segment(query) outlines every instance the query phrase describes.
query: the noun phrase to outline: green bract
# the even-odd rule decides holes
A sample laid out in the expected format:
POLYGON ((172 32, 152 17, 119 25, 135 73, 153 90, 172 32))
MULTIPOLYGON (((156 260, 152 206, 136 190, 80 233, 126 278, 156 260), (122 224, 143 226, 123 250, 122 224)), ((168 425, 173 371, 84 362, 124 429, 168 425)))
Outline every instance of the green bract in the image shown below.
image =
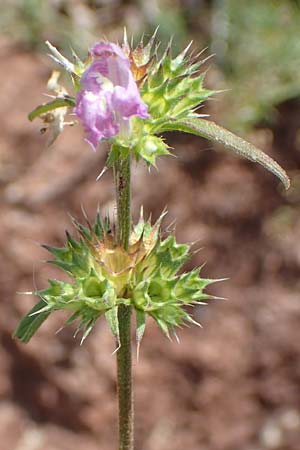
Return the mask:
POLYGON ((50 280, 47 288, 34 293, 41 299, 23 319, 15 332, 15 336, 27 343, 51 312, 59 310, 68 310, 71 314, 65 325, 78 321, 78 328, 83 330, 82 341, 86 338, 99 317, 105 316, 114 335, 119 343, 118 305, 133 306, 136 312, 136 337, 139 345, 144 333, 147 317, 151 316, 168 337, 175 332, 175 327, 188 323, 196 323, 185 307, 200 304, 211 297, 203 291, 207 285, 217 280, 204 279, 199 276, 200 268, 185 273, 177 274, 190 256, 190 245, 178 244, 172 234, 162 239, 160 231, 160 223, 164 215, 153 226, 141 217, 131 234, 128 252, 117 244, 108 220, 102 221, 98 215, 93 226, 84 227, 74 220, 74 224, 80 235, 80 239, 74 239, 68 232, 66 246, 62 248, 43 246, 55 257, 51 263, 59 267, 70 276, 70 282, 50 280))

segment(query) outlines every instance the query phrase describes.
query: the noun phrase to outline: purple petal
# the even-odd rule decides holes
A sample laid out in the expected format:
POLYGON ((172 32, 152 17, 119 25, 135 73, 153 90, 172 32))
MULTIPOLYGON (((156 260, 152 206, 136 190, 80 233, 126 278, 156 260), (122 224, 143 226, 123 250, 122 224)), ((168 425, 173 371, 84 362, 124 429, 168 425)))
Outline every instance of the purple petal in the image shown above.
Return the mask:
POLYGON ((86 90, 90 90, 94 92, 97 92, 103 83, 103 77, 108 79, 108 67, 107 60, 95 60, 89 67, 82 76, 81 81, 81 87, 86 90))
POLYGON ((147 110, 147 106, 140 100, 139 95, 137 96, 133 90, 129 88, 126 89, 118 85, 114 90, 112 97, 112 103, 114 108, 124 119, 128 119, 132 116, 138 116, 142 118, 148 118, 149 116, 147 110))
POLYGON ((115 121, 115 120, 111 105, 111 95, 105 95, 104 92, 102 96, 89 91, 80 91, 77 96, 76 102, 76 106, 74 110, 75 113, 82 122, 86 133, 87 133, 87 140, 92 146, 94 150, 95 150, 100 140, 109 138, 117 134, 119 130, 119 126, 115 121))
POLYGON ((102 41, 100 41, 93 46, 91 50, 91 53, 94 58, 105 58, 113 54, 119 58, 124 60, 125 62, 129 61, 127 57, 119 46, 113 43, 102 41))
POLYGON ((137 86, 130 68, 130 61, 118 45, 107 42, 99 42, 92 48, 91 53, 94 59, 92 63, 84 73, 81 79, 81 91, 77 94, 76 105, 74 112, 83 124, 87 137, 86 139, 92 146, 95 149, 99 141, 110 138, 121 132, 123 137, 127 137, 123 130, 127 130, 127 135, 130 131, 130 125, 128 121, 132 116, 138 116, 145 119, 149 117, 147 107, 142 100, 137 86))

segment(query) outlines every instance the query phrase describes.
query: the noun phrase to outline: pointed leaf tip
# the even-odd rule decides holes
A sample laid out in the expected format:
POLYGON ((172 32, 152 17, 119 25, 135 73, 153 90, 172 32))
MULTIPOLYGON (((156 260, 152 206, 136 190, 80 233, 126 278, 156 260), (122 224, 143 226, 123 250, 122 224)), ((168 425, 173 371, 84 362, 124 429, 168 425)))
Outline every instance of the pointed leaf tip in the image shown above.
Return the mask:
POLYGON ((160 131, 181 131, 203 137, 209 140, 223 144, 226 148, 243 157, 253 162, 259 163, 261 165, 280 179, 286 190, 290 188, 290 180, 284 169, 274 160, 255 146, 229 131, 211 121, 199 118, 188 118, 190 119, 176 120, 170 120, 162 125, 160 131))
POLYGON ((50 314, 49 310, 42 312, 45 307, 45 300, 40 300, 28 313, 21 321, 16 329, 13 334, 13 337, 20 339, 24 343, 28 343, 31 338, 40 327, 50 314))

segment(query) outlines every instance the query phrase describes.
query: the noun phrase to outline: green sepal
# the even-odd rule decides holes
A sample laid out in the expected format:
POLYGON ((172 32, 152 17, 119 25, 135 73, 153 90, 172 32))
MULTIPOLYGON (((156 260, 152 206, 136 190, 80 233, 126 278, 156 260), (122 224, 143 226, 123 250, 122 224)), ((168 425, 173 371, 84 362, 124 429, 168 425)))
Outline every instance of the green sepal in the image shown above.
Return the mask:
POLYGON ((57 98, 54 100, 50 102, 40 105, 33 110, 28 116, 29 121, 33 121, 35 118, 52 111, 58 108, 67 107, 74 107, 76 103, 75 102, 75 98, 68 96, 66 96, 62 98, 57 98))
POLYGON ((176 272, 180 270, 189 257, 189 246, 185 244, 177 244, 174 236, 170 235, 168 238, 163 241, 161 241, 156 251, 156 256, 159 267, 161 272, 163 276, 173 276, 176 272))
POLYGON ((155 316, 156 315, 151 314, 153 318, 161 329, 165 336, 169 338, 170 340, 170 332, 168 326, 166 322, 160 318, 155 316))
POLYGON ((83 329, 83 334, 80 342, 81 346, 85 340, 88 336, 92 330, 99 316, 97 316, 90 318, 86 318, 82 319, 80 323, 79 322, 78 330, 83 329))
MULTIPOLYGON (((117 143, 112 144, 106 161, 106 167, 113 167, 116 162, 121 160, 125 160, 128 155, 130 151, 130 147, 125 145, 122 144, 124 143, 115 142, 117 143)), ((117 139, 114 140, 117 141, 117 139)))
POLYGON ((114 306, 109 310, 105 313, 105 316, 110 329, 117 342, 119 348, 120 344, 120 336, 119 329, 118 310, 118 306, 114 306))
POLYGON ((115 145, 112 145, 107 158, 106 162, 106 166, 109 167, 113 167, 116 161, 117 162, 119 160, 120 154, 120 150, 119 146, 115 145))
POLYGON ((138 161, 141 157, 149 165, 156 166, 156 157, 163 155, 169 155, 168 147, 166 143, 164 142, 162 138, 155 136, 147 135, 142 137, 142 138, 134 148, 133 151, 136 158, 138 161))
POLYGON ((106 219, 102 222, 100 217, 100 213, 98 212, 96 216, 96 218, 94 226, 94 230, 95 234, 98 238, 98 239, 102 239, 103 236, 107 233, 110 228, 110 223, 108 219, 106 219))
MULTIPOLYGON (((89 273, 91 268, 90 264, 89 251, 87 247, 82 240, 77 241, 74 239, 67 232, 67 241, 66 246, 62 248, 52 247, 47 245, 43 245, 43 249, 44 248, 56 258, 52 261, 47 261, 51 264, 59 267, 67 273, 72 276, 83 276, 89 273)), ((85 235, 87 235, 88 231, 84 230, 85 235)))
POLYGON ((151 301, 154 305, 159 303, 161 304, 165 304, 165 302, 169 302, 174 299, 173 292, 175 287, 177 283, 177 278, 164 279, 161 273, 158 273, 155 278, 152 279, 149 284, 148 291, 151 301))
POLYGON ((290 179, 282 167, 270 157, 252 144, 239 137, 211 121, 199 118, 187 118, 189 119, 175 120, 169 120, 162 124, 159 129, 159 132, 172 131, 181 131, 203 137, 212 141, 223 144, 226 148, 243 157, 253 162, 259 163, 261 165, 280 179, 286 189, 288 189, 290 185, 290 179))
POLYGON ((74 285, 70 283, 54 279, 50 279, 48 288, 41 290, 35 293, 45 300, 47 304, 49 304, 53 310, 64 309, 68 310, 73 308, 73 305, 76 300, 77 295, 78 291, 78 286, 74 285))
POLYGON ((136 309, 136 335, 137 355, 137 359, 139 355, 139 350, 142 339, 143 338, 146 326, 146 315, 144 311, 142 310, 136 309))
POLYGON ((72 324, 80 317, 80 311, 75 311, 65 322, 63 328, 72 324))
POLYGON ((95 324, 98 319, 103 313, 103 311, 96 311, 90 308, 86 307, 83 307, 77 316, 75 312, 69 319, 69 323, 68 320, 65 325, 74 322, 77 318, 80 319, 79 323, 76 330, 76 332, 74 338, 81 329, 83 332, 80 343, 81 345, 90 333, 95 324))
POLYGON ((204 101, 215 93, 214 91, 202 89, 197 92, 192 92, 183 97, 174 107, 170 116, 179 118, 184 117, 182 118, 189 117, 193 112, 193 110, 197 108, 204 101))
POLYGON ((151 304, 151 299, 148 293, 149 282, 148 280, 144 280, 142 281, 136 285, 132 291, 132 300, 133 304, 136 309, 136 311, 141 310, 146 310, 147 306, 151 304))
POLYGON ((28 343, 32 337, 40 327, 50 314, 50 308, 47 310, 44 309, 47 303, 42 299, 26 314, 17 327, 12 336, 20 339, 24 343, 28 343), (38 311, 45 310, 42 312, 38 311))
POLYGON ((198 61, 188 55, 190 45, 177 56, 173 58, 171 54, 171 43, 169 43, 160 61, 155 64, 149 71, 147 79, 141 89, 142 98, 148 106, 151 118, 144 122, 154 125, 156 121, 162 118, 171 118, 190 117, 194 110, 210 96, 216 92, 202 88, 205 74, 199 73, 199 69, 204 61, 198 61))

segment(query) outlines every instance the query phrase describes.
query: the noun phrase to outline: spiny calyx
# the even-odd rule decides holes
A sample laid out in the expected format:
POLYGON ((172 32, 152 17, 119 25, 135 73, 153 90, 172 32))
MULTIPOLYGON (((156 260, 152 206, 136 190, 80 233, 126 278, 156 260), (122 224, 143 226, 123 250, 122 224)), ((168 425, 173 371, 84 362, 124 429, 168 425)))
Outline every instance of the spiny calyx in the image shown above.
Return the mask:
POLYGON ((167 337, 175 333, 175 328, 186 323, 196 323, 185 307, 201 304, 212 297, 203 292, 205 287, 216 280, 204 279, 199 276, 200 268, 185 273, 177 274, 190 256, 190 246, 186 244, 178 244, 172 233, 163 239, 160 230, 160 226, 164 213, 153 226, 141 216, 139 222, 132 229, 128 251, 126 251, 117 243, 108 219, 101 220, 98 214, 93 226, 88 223, 86 227, 73 220, 79 235, 78 239, 73 238, 68 232, 66 244, 63 248, 44 246, 55 259, 50 263, 59 267, 70 276, 70 282, 50 280, 47 288, 34 293, 41 299, 22 320, 14 333, 22 342, 28 342, 52 311, 65 310, 72 312, 65 325, 69 325, 78 319, 78 330, 83 329, 82 342, 88 335, 99 318, 104 315, 118 343, 119 339, 118 306, 123 305, 136 311, 136 337, 138 346, 144 334, 147 316, 152 317, 167 337))

